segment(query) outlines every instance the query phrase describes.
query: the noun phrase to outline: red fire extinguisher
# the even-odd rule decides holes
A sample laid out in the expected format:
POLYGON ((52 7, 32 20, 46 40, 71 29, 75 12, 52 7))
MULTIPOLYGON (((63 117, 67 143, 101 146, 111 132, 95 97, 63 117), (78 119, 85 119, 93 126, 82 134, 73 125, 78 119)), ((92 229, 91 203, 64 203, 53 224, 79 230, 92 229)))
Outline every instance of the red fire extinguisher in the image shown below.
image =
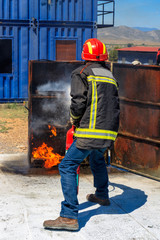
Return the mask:
MULTIPOLYGON (((72 128, 68 130, 66 137, 66 154, 68 150, 69 149, 73 142, 73 135, 75 131, 75 126, 72 125, 72 128)), ((77 171, 77 193, 78 195, 79 184, 79 180, 80 166, 78 166, 77 171)))

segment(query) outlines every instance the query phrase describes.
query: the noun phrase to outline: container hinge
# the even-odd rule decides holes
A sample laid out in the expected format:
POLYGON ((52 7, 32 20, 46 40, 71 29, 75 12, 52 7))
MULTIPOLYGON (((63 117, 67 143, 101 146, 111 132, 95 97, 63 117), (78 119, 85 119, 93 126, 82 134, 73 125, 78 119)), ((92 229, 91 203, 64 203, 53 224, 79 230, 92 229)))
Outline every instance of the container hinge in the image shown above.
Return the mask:
POLYGON ((38 27, 39 25, 39 23, 37 19, 33 17, 30 22, 30 25, 34 32, 38 27))

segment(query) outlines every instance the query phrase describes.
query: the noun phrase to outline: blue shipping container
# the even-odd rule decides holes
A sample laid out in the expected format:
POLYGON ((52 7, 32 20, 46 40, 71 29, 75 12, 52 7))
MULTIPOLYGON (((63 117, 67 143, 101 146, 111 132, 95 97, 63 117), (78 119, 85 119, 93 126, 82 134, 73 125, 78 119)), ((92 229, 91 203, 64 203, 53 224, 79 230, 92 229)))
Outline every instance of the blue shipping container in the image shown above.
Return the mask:
MULTIPOLYGON (((73 52, 72 59, 81 60, 81 53, 83 44, 87 38, 97 37, 96 19, 97 21, 97 0, 19 0, 0 0, 0 81, 0 102, 5 102, 22 101, 28 98, 28 60, 38 60, 42 59, 51 60, 61 60, 63 53, 68 47, 73 50, 68 41, 69 39, 75 47, 75 53, 73 52), (65 42, 67 47, 64 47, 65 42)), ((66 52, 64 55, 64 61, 66 52)))

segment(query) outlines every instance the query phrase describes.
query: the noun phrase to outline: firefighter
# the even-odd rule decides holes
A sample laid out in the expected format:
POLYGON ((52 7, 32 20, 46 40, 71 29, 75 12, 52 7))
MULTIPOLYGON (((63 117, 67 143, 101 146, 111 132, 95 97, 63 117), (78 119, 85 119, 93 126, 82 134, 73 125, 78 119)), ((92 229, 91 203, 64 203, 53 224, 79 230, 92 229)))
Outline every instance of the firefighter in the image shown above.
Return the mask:
POLYGON ((159 48, 157 53, 156 60, 156 64, 159 65, 160 65, 160 48, 159 48))
POLYGON ((94 194, 89 194, 86 196, 87 200, 105 206, 111 205, 110 204, 108 193, 108 175, 104 157, 104 153, 108 147, 108 149, 112 147, 117 135, 119 124, 119 111, 118 84, 116 80, 105 63, 108 58, 107 50, 105 44, 95 38, 87 40, 84 44, 82 54, 82 59, 85 60, 85 64, 72 72, 71 87, 71 102, 70 111, 71 123, 76 126, 75 135, 74 133, 75 139, 64 158, 60 164, 59 169, 61 177, 61 182, 64 198, 61 204, 61 209, 60 216, 55 220, 49 220, 44 222, 44 228, 55 229, 78 230, 78 203, 77 194, 76 171, 81 162, 89 155, 89 159, 90 167, 94 177, 94 186, 96 190, 94 194))

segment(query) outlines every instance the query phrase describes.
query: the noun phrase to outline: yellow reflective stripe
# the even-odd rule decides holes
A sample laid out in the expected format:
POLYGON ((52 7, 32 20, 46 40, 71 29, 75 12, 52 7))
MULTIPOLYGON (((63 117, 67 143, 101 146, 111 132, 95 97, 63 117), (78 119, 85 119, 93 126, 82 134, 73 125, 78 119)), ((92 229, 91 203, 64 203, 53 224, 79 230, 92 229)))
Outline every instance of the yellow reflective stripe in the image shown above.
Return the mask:
POLYGON ((96 82, 93 82, 92 80, 92 100, 91 104, 90 119, 89 128, 91 129, 95 129, 96 122, 97 108, 97 87, 96 82))
POLYGON ((91 54, 93 54, 92 46, 90 42, 87 42, 88 47, 90 55, 91 54))
POLYGON ((106 54, 106 47, 104 43, 102 43, 103 45, 103 54, 106 54))
POLYGON ((79 131, 79 132, 83 132, 98 133, 105 133, 103 134, 107 133, 110 134, 117 135, 117 132, 109 130, 95 129, 81 128, 76 128, 76 132, 79 131))
POLYGON ((92 128, 92 123, 93 111, 94 97, 94 84, 92 81, 92 99, 91 106, 90 117, 90 121, 89 128, 92 128))
POLYGON ((89 138, 104 139, 113 140, 113 141, 115 140, 117 136, 117 132, 112 131, 108 130, 91 129, 85 129, 77 128, 74 134, 75 137, 89 138))
POLYGON ((89 75, 91 76, 87 77, 87 80, 90 81, 101 82, 105 82, 113 84, 118 88, 118 86, 115 80, 111 78, 96 76, 89 75))
POLYGON ((116 81, 112 78, 107 77, 103 76, 100 76, 90 75, 86 78, 90 79, 91 78, 98 79, 96 78, 101 79, 108 79, 116 81))
POLYGON ((94 82, 95 86, 95 107, 94 111, 95 109, 94 114, 94 120, 93 129, 95 129, 96 122, 97 112, 97 87, 96 82, 94 82))
POLYGON ((82 116, 74 116, 71 112, 70 110, 70 114, 73 119, 78 119, 82 116))
POLYGON ((87 138, 91 138, 102 139, 111 140, 115 141, 116 137, 108 136, 102 136, 92 135, 78 134, 75 133, 74 136, 77 137, 87 138))

